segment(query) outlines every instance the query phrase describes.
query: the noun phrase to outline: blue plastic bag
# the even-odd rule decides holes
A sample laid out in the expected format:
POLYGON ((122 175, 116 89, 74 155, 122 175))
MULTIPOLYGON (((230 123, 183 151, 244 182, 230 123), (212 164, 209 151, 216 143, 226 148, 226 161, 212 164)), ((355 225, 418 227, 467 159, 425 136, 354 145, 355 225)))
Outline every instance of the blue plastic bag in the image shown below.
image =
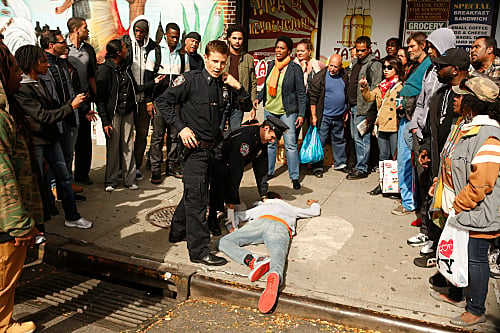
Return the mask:
POLYGON ((301 164, 305 164, 312 163, 320 161, 324 159, 324 152, 316 126, 310 126, 307 133, 302 145, 299 156, 301 164))

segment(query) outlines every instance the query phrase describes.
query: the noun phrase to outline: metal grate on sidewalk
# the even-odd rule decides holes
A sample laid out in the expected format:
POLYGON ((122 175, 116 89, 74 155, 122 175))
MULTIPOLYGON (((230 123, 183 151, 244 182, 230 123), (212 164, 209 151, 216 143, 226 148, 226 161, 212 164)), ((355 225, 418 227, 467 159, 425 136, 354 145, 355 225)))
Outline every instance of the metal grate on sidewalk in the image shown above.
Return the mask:
POLYGON ((167 207, 163 207, 157 208, 152 211, 148 212, 146 216, 146 220, 152 224, 158 227, 165 228, 170 228, 172 219, 176 208, 178 207, 176 206, 165 206, 167 207))
POLYGON ((87 323, 115 330, 131 330, 146 327, 163 315, 176 304, 175 300, 158 296, 153 296, 146 292, 104 281, 64 272, 51 274, 47 278, 26 284, 16 290, 16 304, 23 302, 35 307, 87 323))

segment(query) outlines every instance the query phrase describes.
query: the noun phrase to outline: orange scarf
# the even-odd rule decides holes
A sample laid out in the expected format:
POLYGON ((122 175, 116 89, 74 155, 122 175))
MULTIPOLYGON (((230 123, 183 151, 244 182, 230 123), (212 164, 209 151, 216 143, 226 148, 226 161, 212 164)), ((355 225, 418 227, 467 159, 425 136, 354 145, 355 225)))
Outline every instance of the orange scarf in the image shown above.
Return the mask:
POLYGON ((278 81, 280 73, 281 70, 288 65, 291 59, 289 55, 282 61, 278 61, 276 58, 275 65, 272 70, 269 77, 268 88, 268 92, 271 97, 276 97, 277 93, 277 89, 278 81))

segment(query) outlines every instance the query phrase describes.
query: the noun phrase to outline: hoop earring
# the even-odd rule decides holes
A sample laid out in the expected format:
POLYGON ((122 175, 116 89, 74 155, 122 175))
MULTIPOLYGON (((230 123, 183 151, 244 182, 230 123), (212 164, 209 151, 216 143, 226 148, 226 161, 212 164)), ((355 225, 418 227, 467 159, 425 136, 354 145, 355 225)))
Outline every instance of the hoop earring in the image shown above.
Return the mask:
POLYGON ((465 115, 464 118, 465 123, 469 123, 471 122, 473 118, 472 111, 471 112, 465 115))

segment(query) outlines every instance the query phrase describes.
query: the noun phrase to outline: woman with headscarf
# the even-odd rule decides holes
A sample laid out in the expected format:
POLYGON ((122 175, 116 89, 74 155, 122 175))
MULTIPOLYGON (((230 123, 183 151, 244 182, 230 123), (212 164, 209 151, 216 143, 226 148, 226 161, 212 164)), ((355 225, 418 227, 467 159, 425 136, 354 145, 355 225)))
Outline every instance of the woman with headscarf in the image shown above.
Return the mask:
MULTIPOLYGON (((285 123, 290 128, 283 135, 289 174, 293 184, 293 189, 300 189, 301 187, 299 180, 299 161, 295 130, 301 127, 304 119, 306 108, 306 96, 302 68, 291 60, 290 55, 293 49, 293 42, 288 36, 281 36, 277 38, 275 46, 275 59, 269 63, 264 86, 253 103, 255 109, 261 101, 265 110, 265 116, 271 114, 275 116, 285 123)), ((273 142, 268 144, 268 152, 269 164, 268 177, 273 178, 276 159, 277 142, 273 142)))

